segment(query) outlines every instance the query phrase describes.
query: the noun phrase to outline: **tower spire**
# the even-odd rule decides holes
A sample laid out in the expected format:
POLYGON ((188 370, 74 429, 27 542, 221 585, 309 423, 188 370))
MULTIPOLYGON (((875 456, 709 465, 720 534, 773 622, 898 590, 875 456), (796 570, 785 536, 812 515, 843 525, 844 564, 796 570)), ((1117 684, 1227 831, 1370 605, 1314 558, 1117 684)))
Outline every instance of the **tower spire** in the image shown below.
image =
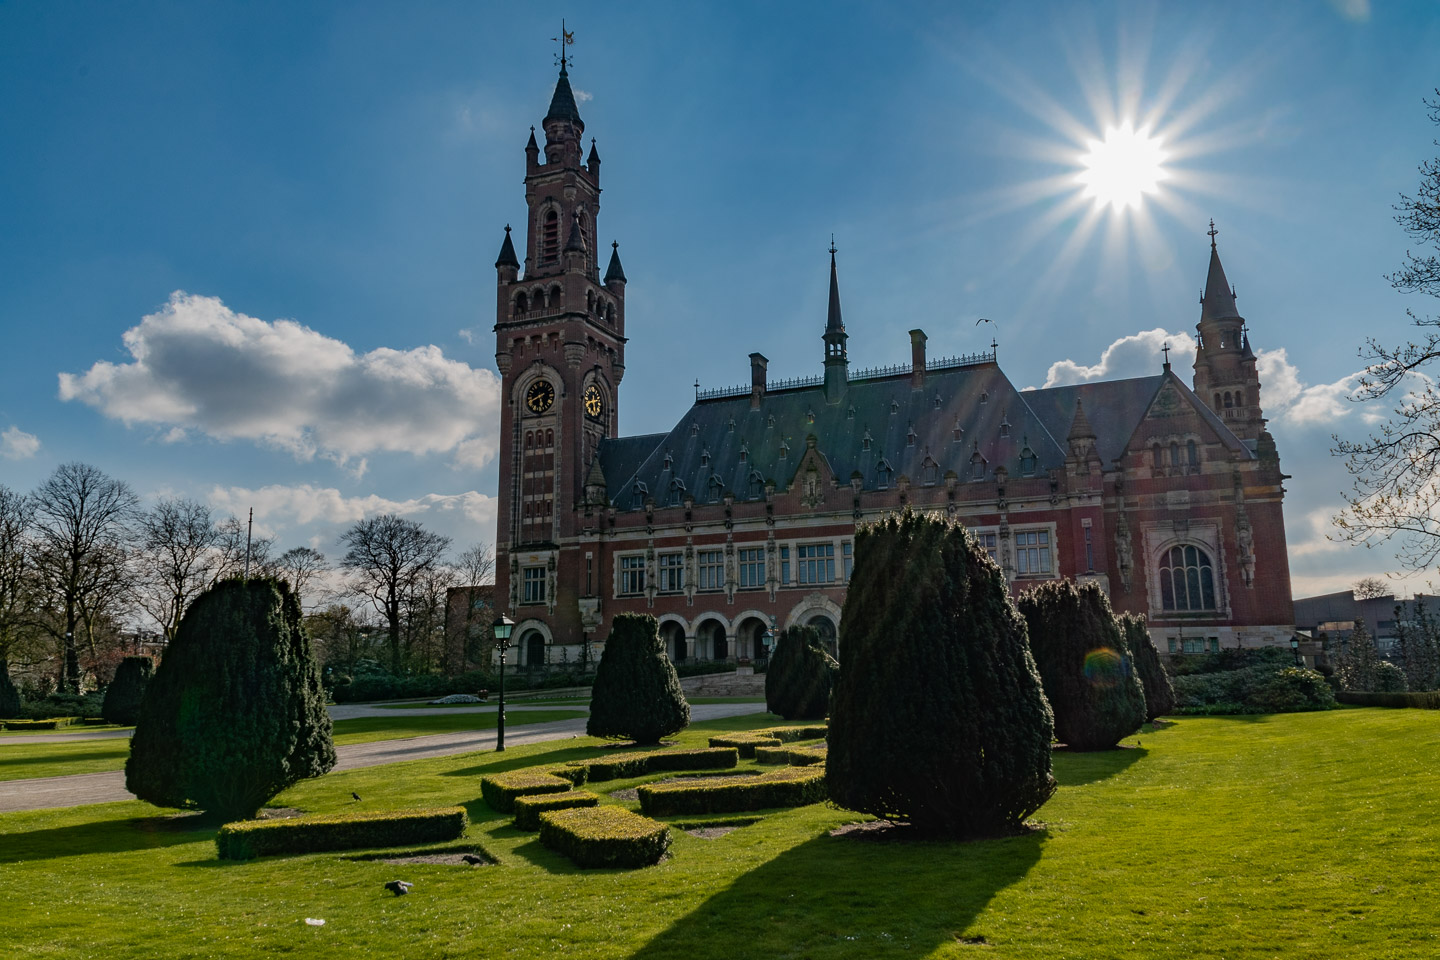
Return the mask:
POLYGON ((842 316, 835 255, 837 251, 832 234, 829 250, 830 256, 830 280, 827 322, 823 338, 824 344, 825 390, 827 402, 837 403, 844 394, 848 383, 848 359, 846 343, 847 337, 842 316))

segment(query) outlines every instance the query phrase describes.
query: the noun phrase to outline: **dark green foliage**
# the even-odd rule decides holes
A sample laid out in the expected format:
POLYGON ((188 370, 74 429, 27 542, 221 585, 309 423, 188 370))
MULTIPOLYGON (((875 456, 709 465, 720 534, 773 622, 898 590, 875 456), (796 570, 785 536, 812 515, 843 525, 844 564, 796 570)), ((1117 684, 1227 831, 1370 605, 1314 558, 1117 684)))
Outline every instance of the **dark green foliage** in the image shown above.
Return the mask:
POLYGON ((828 792, 835 804, 890 820, 911 822, 922 831, 955 836, 999 834, 1014 830, 1054 793, 1050 751, 1053 722, 1027 642, 1025 625, 1012 603, 1001 571, 960 524, 909 512, 857 530, 854 568, 841 623, 845 665, 837 678, 828 733, 828 792))
POLYGON ((546 812, 540 815, 540 843, 564 855, 581 867, 641 867, 658 862, 670 845, 669 827, 617 806, 585 807, 546 812))
POLYGON ((635 752, 586 761, 574 761, 569 766, 584 768, 586 781, 595 782, 636 777, 655 772, 733 768, 738 764, 738 748, 731 746, 713 746, 706 748, 652 752, 635 752))
POLYGON ((1393 693, 1359 692, 1342 692, 1336 694, 1336 699, 1341 703, 1349 705, 1394 708, 1440 709, 1440 691, 1425 691, 1423 692, 1393 693))
POLYGON ((789 808, 823 802, 827 795, 825 769, 818 766, 792 766, 753 777, 727 779, 716 782, 694 781, 678 783, 643 785, 636 789, 642 812, 652 816, 667 816, 681 814, 740 812, 773 808, 789 808))
POLYGON ((656 744, 664 737, 679 732, 689 724, 690 708, 658 633, 658 623, 652 616, 621 613, 616 616, 595 675, 587 731, 590 736, 633 740, 641 745, 656 744))
POLYGON ((225 819, 250 819, 267 800, 297 781, 327 773, 335 764, 332 728, 298 602, 284 581, 267 578, 226 580, 195 599, 146 690, 126 766, 126 786, 135 795, 159 806, 200 808, 225 819))
POLYGON ((814 627, 798 626, 788 628, 781 633, 768 665, 765 684, 767 707, 769 711, 788 720, 803 719, 821 719, 827 716, 833 677, 839 666, 825 651, 818 631, 814 627))
POLYGON ((1030 646, 1043 683, 1045 695, 1054 712, 1056 738, 1074 751, 1113 749, 1121 739, 1137 730, 1146 718, 1145 692, 1119 624, 1103 591, 1094 582, 1078 586, 1071 580, 1046 582, 1022 595, 1017 603, 1028 625, 1030 646))
POLYGON ((537 831, 540 827, 539 814, 552 810, 598 806, 599 796, 586 791, 572 790, 563 793, 521 796, 514 799, 514 824, 517 829, 528 831, 537 831))
POLYGON ((1371 692, 1388 693, 1405 692, 1408 688, 1405 672, 1398 666, 1388 661, 1382 660, 1376 663, 1372 671, 1372 679, 1371 692))
POLYGON ((1173 682, 1176 704, 1174 712, 1184 714, 1222 714, 1296 712, 1329 709, 1335 705, 1335 698, 1325 677, 1315 671, 1295 667, 1293 656, 1287 652, 1283 660, 1234 670, 1177 676, 1173 682))
POLYGON ((102 717, 109 723, 125 726, 134 725, 138 719, 143 695, 153 673, 153 661, 147 656, 126 656, 118 667, 114 678, 106 690, 102 708, 102 717))
POLYGON ((14 730, 54 730, 73 725, 81 719, 76 717, 54 717, 43 719, 20 719, 8 720, 4 722, 5 729, 14 730))
POLYGON ((21 702, 19 693, 9 674, 7 661, 0 659, 0 718, 11 718, 19 716, 21 709, 21 702))
POLYGON ((342 813, 293 819, 253 820, 226 824, 220 828, 215 840, 219 859, 246 860, 268 855, 309 853, 447 841, 460 838, 468 827, 468 816, 464 808, 459 806, 421 810, 342 813))
POLYGON ((784 743, 792 743, 801 741, 825 739, 828 735, 829 729, 827 725, 810 725, 775 727, 757 731, 755 733, 776 739, 784 743))
POLYGON ((1174 694, 1170 678, 1160 660, 1159 654, 1148 632, 1144 616, 1126 613, 1119 618, 1120 625, 1131 655, 1133 663, 1142 683, 1146 705, 1145 720, 1150 721, 1170 713, 1175 707, 1174 694))
POLYGON ((1267 666, 1277 669, 1295 664, 1294 655, 1289 649, 1277 647, 1262 647, 1258 648, 1227 648, 1213 653, 1172 655, 1166 665, 1168 673, 1174 678, 1191 675, 1224 672, 1258 666, 1267 666))
POLYGON ((781 746, 781 741, 777 738, 766 735, 760 732, 754 733, 741 733, 710 737, 708 741, 711 747, 734 747, 738 752, 739 757, 747 759, 754 759, 758 747, 766 747, 781 746))
POLYGON ((796 766, 806 766, 825 762, 827 755, 825 744, 815 744, 798 747, 785 746, 763 747, 756 747, 756 760, 758 764, 786 764, 796 766))
MULTIPOLYGON (((481 796, 491 808, 502 813, 513 813, 515 801, 518 797, 569 792, 579 784, 555 770, 541 770, 532 768, 484 776, 481 780, 481 796)), ((575 768, 581 783, 583 781, 584 768, 575 768)))

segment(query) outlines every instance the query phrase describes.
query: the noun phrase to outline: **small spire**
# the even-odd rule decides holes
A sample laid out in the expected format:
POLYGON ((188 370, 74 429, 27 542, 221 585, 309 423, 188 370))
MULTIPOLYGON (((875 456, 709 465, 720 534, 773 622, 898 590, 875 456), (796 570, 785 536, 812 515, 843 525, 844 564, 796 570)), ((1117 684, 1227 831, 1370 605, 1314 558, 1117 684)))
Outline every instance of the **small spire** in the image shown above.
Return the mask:
POLYGON ((539 148, 535 136, 535 128, 532 124, 530 128, 530 133, 528 142, 526 146, 527 152, 532 151, 538 152, 539 148))
POLYGON ((1067 435, 1067 442, 1082 439, 1094 439, 1096 434, 1083 409, 1083 402, 1077 397, 1076 401, 1075 412, 1070 429, 1067 435))
POLYGON ((595 138, 592 137, 592 145, 587 158, 587 165, 592 165, 597 164, 601 161, 597 151, 595 138))
POLYGON ((548 123, 553 120, 566 120, 573 123, 583 132, 584 124, 579 114, 574 94, 569 81, 564 61, 562 60, 560 73, 550 105, 543 122, 548 123))
POLYGON ((1242 360, 1252 360, 1256 358, 1251 346, 1248 335, 1248 327, 1242 328, 1242 360))
POLYGON ((1213 218, 1209 221, 1209 229, 1206 234, 1211 238, 1211 242, 1212 250, 1216 248, 1216 243, 1215 238, 1218 233, 1213 218))
POLYGON ((826 331, 827 334, 844 332, 844 326, 842 316, 835 255, 837 251, 833 235, 829 249, 830 257, 830 279, 829 300, 826 331))
POLYGON ((608 286, 615 282, 623 284, 627 282, 618 253, 618 242, 612 241, 612 253, 603 282, 608 286))
POLYGON ((1212 223, 1210 234, 1212 243, 1212 248, 1205 289, 1201 299, 1202 309, 1201 321, 1221 319, 1240 319, 1236 306, 1234 293, 1225 275, 1214 241, 1215 230, 1212 223))
POLYGON ((495 264, 497 269, 503 266, 510 266, 518 269, 520 265, 511 238, 511 227, 507 224, 505 228, 505 235, 499 255, 495 264))
POLYGON ((585 252, 586 248, 582 231, 580 227, 579 214, 572 215, 572 227, 565 248, 566 252, 576 251, 585 252))

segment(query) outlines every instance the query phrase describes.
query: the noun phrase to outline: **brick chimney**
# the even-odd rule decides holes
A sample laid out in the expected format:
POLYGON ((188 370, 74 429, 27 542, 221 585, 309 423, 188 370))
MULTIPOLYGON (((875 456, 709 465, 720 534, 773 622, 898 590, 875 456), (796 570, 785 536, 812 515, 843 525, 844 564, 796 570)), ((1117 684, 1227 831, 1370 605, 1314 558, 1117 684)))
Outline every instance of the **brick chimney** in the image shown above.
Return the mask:
POLYGON ((756 352, 750 354, 751 370, 751 409, 759 409, 766 390, 766 380, 768 361, 762 354, 756 352))
POLYGON ((911 383, 912 389, 921 389, 924 385, 926 366, 926 348, 927 336, 920 328, 909 331, 912 349, 912 360, 911 383))

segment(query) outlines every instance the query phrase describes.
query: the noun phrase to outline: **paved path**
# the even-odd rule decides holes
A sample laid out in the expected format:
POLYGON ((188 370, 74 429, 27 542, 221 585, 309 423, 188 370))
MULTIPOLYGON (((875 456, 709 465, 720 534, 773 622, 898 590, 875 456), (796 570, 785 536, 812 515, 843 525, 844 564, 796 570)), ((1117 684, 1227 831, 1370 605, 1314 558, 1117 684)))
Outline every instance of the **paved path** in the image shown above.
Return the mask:
MULTIPOLYGON (((136 799, 125 789, 123 770, 58 777, 0 782, 0 812, 7 812, 120 801, 136 799)), ((405 739, 337 746, 336 772, 402 761, 492 750, 495 744, 495 730, 432 735, 405 739)), ((519 726, 507 731, 507 747, 584 735, 586 717, 565 720, 519 726)), ((699 721, 766 712, 765 703, 691 705, 692 721, 699 721)))

